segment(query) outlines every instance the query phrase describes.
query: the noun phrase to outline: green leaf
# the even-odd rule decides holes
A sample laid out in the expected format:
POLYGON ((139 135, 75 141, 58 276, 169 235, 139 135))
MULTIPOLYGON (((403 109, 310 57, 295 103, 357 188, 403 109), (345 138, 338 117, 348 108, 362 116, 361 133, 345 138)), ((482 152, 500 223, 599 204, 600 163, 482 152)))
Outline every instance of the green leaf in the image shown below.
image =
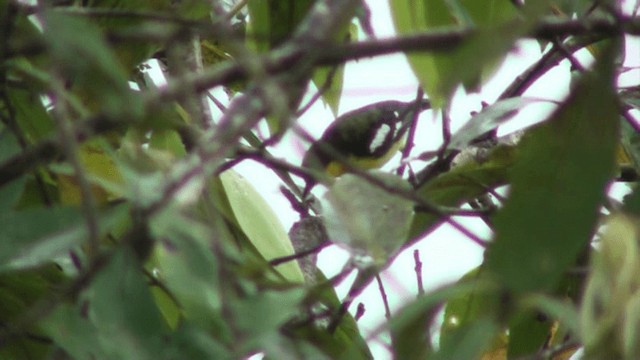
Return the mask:
POLYGON ((230 359, 229 349, 219 342, 206 331, 190 323, 184 323, 173 333, 172 333, 167 346, 163 349, 163 359, 230 359))
POLYGON ((120 247, 112 256, 107 266, 93 280, 85 295, 89 305, 89 317, 98 330, 96 335, 101 346, 113 358, 130 358, 147 359, 159 357, 162 353, 162 338, 167 333, 167 329, 154 302, 142 273, 136 256, 132 250, 127 247, 120 247))
POLYGON ((551 331, 552 323, 541 314, 533 311, 524 311, 512 316, 509 322, 509 340, 507 354, 511 357, 516 358, 536 353, 540 350, 549 336, 551 331))
POLYGON ((513 98, 504 99, 482 109, 479 113, 475 115, 453 135, 448 146, 451 149, 464 149, 468 147, 470 142, 479 136, 497 128, 515 116, 525 106, 537 100, 518 97, 513 98))
POLYGON ((241 331, 245 338, 244 346, 246 352, 256 348, 265 349, 267 357, 280 358, 285 354, 277 354, 283 351, 280 347, 282 340, 280 332, 280 328, 286 321, 290 320, 299 314, 297 310, 303 298, 304 290, 299 288, 286 291, 265 291, 257 292, 234 302, 231 306, 234 315, 236 331, 241 331))
MULTIPOLYGON (((249 182, 233 170, 229 170, 219 175, 234 215, 240 227, 254 246, 266 260, 287 256, 294 254, 294 250, 288 235, 273 210, 249 182)), ((292 282, 303 283, 304 279, 302 272, 297 262, 292 261, 277 266, 276 269, 287 279, 292 282)))
POLYGON ((0 188, 0 213, 5 214, 12 211, 13 206, 14 206, 20 197, 22 193, 26 183, 27 178, 24 176, 7 184, 0 188))
POLYGON ((634 168, 638 171, 640 170, 640 132, 636 131, 636 129, 630 125, 626 119, 622 118, 620 119, 621 125, 621 145, 625 155, 629 157, 634 168))
MULTIPOLYGON (((248 36, 254 49, 260 52, 265 52, 275 48, 289 38, 295 31, 314 3, 314 0, 250 0, 248 4, 249 16, 248 36)), ((330 85, 322 94, 322 99, 332 109, 333 113, 337 113, 341 94, 344 74, 344 64, 333 67, 320 67, 315 69, 311 79, 318 89, 322 89, 328 81, 330 85)), ((337 31, 335 38, 339 43, 354 37, 356 28, 348 23, 337 31)), ((267 118, 271 134, 279 131, 280 125, 275 119, 267 118)))
MULTIPOLYGON (((292 338, 306 341, 318 348, 324 355, 330 359, 356 360, 373 358, 367 344, 363 338, 354 319, 350 313, 345 313, 334 333, 327 332, 326 322, 321 321, 306 321, 298 322, 294 321, 285 325, 283 330, 292 338)), ((337 296, 334 287, 327 280, 319 269, 315 276, 319 283, 309 291, 308 299, 313 299, 318 302, 309 304, 309 316, 316 316, 313 309, 320 309, 335 312, 341 307, 341 303, 337 296)))
POLYGON ((52 234, 63 232, 73 225, 77 224, 80 214, 78 210, 74 208, 40 208, 21 211, 11 211, 0 213, 0 226, 3 230, 0 234, 0 262, 6 265, 11 260, 23 254, 31 253, 30 249, 41 240, 52 234))
MULTIPOLYGON (((0 271, 28 268, 51 261, 57 257, 65 254, 70 249, 83 244, 87 241, 87 227, 77 208, 61 207, 46 209, 38 208, 0 214, 0 226, 3 230, 0 234, 0 271)), ((116 225, 122 222, 128 215, 128 206, 120 205, 100 214, 98 219, 99 233, 103 235, 116 225)))
POLYGON ((407 57, 413 70, 436 109, 442 107, 459 84, 463 83, 467 86, 474 86, 483 74, 492 72, 520 34, 524 34, 526 27, 521 24, 506 25, 516 18, 516 10, 509 1, 495 0, 480 1, 410 0, 394 0, 390 2, 391 10, 397 32, 402 35, 431 31, 451 29, 458 24, 474 28, 475 32, 458 48, 446 53, 411 53, 407 57))
POLYGON ((75 358, 126 359, 147 359, 160 358, 163 353, 163 342, 168 332, 154 303, 145 280, 139 268, 140 264, 132 250, 126 247, 121 247, 108 259, 108 263, 95 277, 88 288, 81 294, 79 303, 75 306, 64 304, 44 321, 44 326, 55 342, 75 358))
POLYGON ((342 91, 344 75, 344 64, 332 67, 317 67, 313 74, 312 80, 318 90, 323 90, 322 95, 321 95, 324 102, 328 105, 335 116, 337 115, 339 108, 342 91), (328 83, 330 86, 326 87, 328 83))
POLYGON ((11 159, 14 156, 20 153, 22 149, 21 148, 19 143, 14 134, 6 128, 2 128, 0 131, 0 162, 2 161, 11 159))
POLYGON ((164 0, 88 0, 83 3, 83 7, 89 10, 113 10, 115 14, 93 17, 92 23, 106 33, 134 34, 142 31, 152 34, 141 39, 129 39, 112 43, 110 47, 121 68, 128 74, 138 65, 149 58, 162 47, 153 40, 154 35, 161 37, 165 36, 169 24, 165 21, 154 20, 154 15, 149 18, 142 16, 129 16, 125 14, 143 13, 156 14, 160 16, 183 16, 194 19, 202 15, 203 7, 205 0, 182 0, 178 1, 164 0))
POLYGON ((637 186, 631 194, 626 195, 624 198, 624 211, 628 213, 637 215, 640 214, 640 191, 637 186))
POLYGON ((45 109, 39 94, 24 89, 16 88, 9 88, 7 94, 11 104, 15 112, 15 119, 26 139, 31 143, 38 141, 51 134, 54 129, 54 123, 45 109))
MULTIPOLYGON (((452 19, 444 0, 424 1, 394 0, 389 2, 396 30, 401 35, 405 35, 433 29, 442 26, 452 25, 452 19)), ((414 72, 435 108, 441 108, 449 94, 443 91, 443 75, 452 64, 449 56, 441 54, 411 54, 406 57, 414 72)))
POLYGON ((173 130, 163 129, 157 129, 152 132, 149 141, 149 147, 155 149, 165 150, 177 157, 181 157, 185 156, 187 152, 181 137, 180 136, 177 131, 173 130))
POLYGON ((82 311, 77 306, 67 303, 63 303, 54 310, 47 318, 42 321, 43 327, 57 346, 61 348, 74 358, 80 359, 93 357, 103 359, 111 359, 101 348, 97 335, 98 330, 95 324, 82 315, 82 311))
POLYGON ((564 272, 575 260, 581 250, 590 240, 603 199, 606 185, 612 174, 619 126, 615 94, 612 88, 613 70, 613 46, 592 71, 586 74, 571 96, 552 117, 548 122, 530 132, 521 142, 519 157, 513 171, 511 195, 505 206, 495 218, 496 238, 489 248, 486 262, 488 271, 492 272, 505 286, 516 293, 549 290, 557 286, 564 272))
POLYGON ((625 359, 637 359, 640 355, 640 346, 637 341, 639 325, 639 304, 638 290, 640 286, 640 279, 637 275, 640 271, 640 249, 637 217, 615 212, 606 217, 606 225, 600 234, 597 251, 592 252, 589 273, 583 289, 580 311, 580 335, 586 358, 593 359, 611 357, 625 359))
MULTIPOLYGON (((593 10, 594 4, 592 0, 559 0, 554 2, 554 6, 558 8, 562 12, 565 17, 570 18, 575 14, 579 17, 587 14, 590 8, 593 10)), ((595 10, 599 10, 597 6, 595 10)))
MULTIPOLYGON (((0 322, 5 325, 5 329, 10 329, 12 322, 21 320, 30 310, 33 305, 50 296, 57 287, 62 285, 65 278, 60 268, 50 263, 40 267, 27 270, 22 270, 0 274, 0 322)), ((0 358, 5 359, 46 359, 53 347, 51 343, 40 341, 46 335, 38 324, 31 324, 24 333, 14 333, 10 335, 10 341, 6 341, 0 348, 0 358)))
POLYGON ((485 352, 499 330, 499 326, 492 319, 486 318, 480 318, 466 327, 455 333, 454 338, 450 346, 443 346, 433 358, 445 360, 450 359, 478 359, 482 353, 485 352))
POLYGON ((182 311, 182 315, 190 322, 204 329, 215 332, 222 338, 228 335, 222 329, 226 328, 219 316, 221 303, 219 288, 218 262, 211 250, 208 240, 213 238, 212 229, 208 226, 178 213, 176 208, 169 208, 155 216, 149 225, 153 238, 165 239, 158 243, 149 263, 159 280, 163 282, 177 300, 182 311))
POLYGON ((250 21, 248 35, 254 45, 256 50, 263 52, 275 48, 290 37, 307 13, 313 4, 315 0, 250 0, 248 3, 249 17, 250 21))
MULTIPOLYGON (((580 327, 578 310, 574 304, 568 299, 560 299, 548 296, 536 294, 532 294, 527 296, 521 300, 522 307, 532 309, 539 311, 553 319, 559 320, 560 326, 565 327, 568 334, 574 335, 578 334, 580 327)), ((565 340, 562 337, 558 338, 557 333, 552 340, 554 343, 559 344, 565 340)))
POLYGON ((67 78, 73 80, 73 90, 84 102, 85 106, 95 111, 101 110, 115 117, 132 116, 139 116, 142 111, 142 103, 138 95, 129 88, 126 71, 108 46, 99 29, 96 25, 81 18, 67 15, 51 10, 45 12, 43 18, 45 39, 49 47, 53 63, 57 65, 67 78))
MULTIPOLYGON (((335 116, 337 116, 339 108, 343 85, 345 64, 341 63, 342 64, 331 67, 317 67, 314 71, 312 78, 313 83, 315 84, 316 88, 325 90, 321 94, 323 100, 330 108, 335 116), (329 85, 327 88, 327 81, 329 85)), ((357 26, 352 23, 340 31, 339 31, 336 39, 339 41, 343 41, 348 42, 357 39, 357 26)))
MULTIPOLYGON (((179 1, 168 1, 171 6, 171 11, 174 12, 187 19, 194 20, 199 20, 204 19, 211 16, 212 12, 212 5, 209 1, 205 0, 183 0, 179 1)), ((153 4, 153 2, 151 1, 148 3, 153 4)))
POLYGON ((438 307, 443 303, 452 298, 458 297, 471 292, 474 288, 473 284, 465 283, 444 287, 427 294, 422 295, 412 302, 406 305, 395 315, 389 320, 389 325, 394 341, 393 345, 394 351, 398 358, 407 359, 424 359, 432 352, 429 327, 436 315, 438 307))
MULTIPOLYGON (((322 204, 324 219, 329 237, 334 242, 344 244, 357 255, 370 256, 376 266, 383 266, 390 257, 394 255, 406 241, 413 216, 414 202, 368 181, 359 176, 352 174, 345 174, 337 179, 326 194, 322 204)), ((392 189, 399 191, 408 191, 410 187, 407 181, 393 174, 379 172, 373 172, 376 179, 392 189)))
MULTIPOLYGON (((442 354, 448 354, 453 358, 466 358, 455 356, 460 341, 473 332, 475 326, 486 326, 491 323, 493 319, 497 318, 500 308, 500 298, 495 286, 483 279, 483 267, 477 267, 466 274, 459 280, 457 284, 469 284, 473 290, 451 298, 446 304, 444 317, 440 334, 440 346, 442 354)), ((484 340, 485 347, 474 351, 494 351, 506 347, 506 332, 494 329, 491 338, 484 340)))
POLYGON ((159 310, 168 326, 171 330, 175 330, 178 327, 180 319, 182 318, 182 313, 180 307, 167 291, 159 286, 151 286, 150 289, 155 302, 159 310))

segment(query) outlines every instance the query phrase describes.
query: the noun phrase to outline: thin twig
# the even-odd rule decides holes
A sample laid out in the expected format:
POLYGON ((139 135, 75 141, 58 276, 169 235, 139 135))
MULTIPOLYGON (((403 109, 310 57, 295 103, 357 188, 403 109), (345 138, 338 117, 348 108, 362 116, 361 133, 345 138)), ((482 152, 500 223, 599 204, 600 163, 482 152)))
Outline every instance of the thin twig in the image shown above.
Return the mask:
POLYGON ((401 158, 401 164, 397 170, 397 175, 402 176, 407 165, 407 161, 414 146, 415 135, 417 128, 417 124, 420 113, 417 108, 419 103, 424 97, 424 92, 422 88, 418 88, 415 99, 415 106, 413 107, 412 118, 411 124, 408 131, 406 143, 402 151, 401 158))
POLYGON ((366 311, 364 303, 360 302, 357 306, 356 311, 354 318, 354 319, 356 322, 364 315, 366 311))
POLYGON ((586 71, 585 67, 578 61, 570 50, 566 46, 562 41, 557 38, 553 38, 552 42, 559 50, 564 56, 571 64, 572 68, 578 71, 582 72, 586 71))
MULTIPOLYGON (((449 110, 445 108, 442 112, 442 133, 443 143, 442 148, 445 149, 448 147, 452 137, 451 128, 451 121, 450 114, 449 110)), ((442 151, 439 155, 439 157, 443 154, 442 151)))
POLYGON ((416 276, 417 284, 417 290, 418 288, 417 296, 419 297, 425 294, 424 289, 422 274, 422 269, 423 263, 421 262, 419 249, 415 249, 413 253, 414 263, 415 264, 414 268, 416 276))
POLYGON ((330 242, 325 242, 309 249, 302 251, 296 253, 292 255, 275 258, 269 261, 269 265, 275 266, 295 260, 308 256, 319 253, 321 250, 330 245, 330 242))
POLYGON ((384 307, 385 314, 385 318, 388 320, 392 319, 391 318, 391 313, 388 301, 388 298, 382 281, 379 273, 375 275, 376 282, 377 280, 378 287, 384 307))
POLYGON ((232 8, 230 9, 226 15, 226 20, 230 20, 237 14, 241 11, 243 7, 244 7, 248 4, 249 0, 239 0, 238 2, 234 4, 232 8))
POLYGON ((92 191, 91 185, 87 177, 86 169, 79 155, 81 150, 78 141, 74 135, 75 131, 71 122, 71 117, 62 95, 65 92, 63 79, 54 76, 51 83, 54 94, 53 98, 55 106, 53 110, 54 118, 57 122, 58 134, 63 152, 74 170, 75 180, 77 181, 81 196, 80 203, 86 224, 88 237, 88 246, 87 253, 90 258, 97 256, 99 252, 100 242, 100 237, 98 227, 97 202, 92 191))

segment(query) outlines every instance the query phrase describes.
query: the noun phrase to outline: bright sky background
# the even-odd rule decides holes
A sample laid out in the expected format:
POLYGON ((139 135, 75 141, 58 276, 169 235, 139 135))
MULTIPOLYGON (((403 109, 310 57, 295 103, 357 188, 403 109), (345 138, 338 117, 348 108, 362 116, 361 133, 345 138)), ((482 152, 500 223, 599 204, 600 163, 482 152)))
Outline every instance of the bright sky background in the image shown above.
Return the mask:
MULTIPOLYGON (((419 249, 423 268, 423 280, 426 292, 454 281, 481 263, 483 249, 447 225, 442 225, 427 237, 405 251, 396 260, 382 275, 392 312, 417 295, 416 277, 414 270, 413 249, 419 249)), ((418 84, 403 55, 389 55, 348 63, 345 71, 344 88, 339 112, 343 113, 379 101, 393 99, 409 101, 414 98, 418 84)), ((466 95, 461 89, 456 95, 451 115, 453 121, 452 130, 456 130, 468 120, 471 112, 480 110, 482 100, 492 104, 505 87, 520 73, 539 58, 541 50, 536 41, 523 41, 518 43, 494 77, 484 86, 479 94, 466 95)), ((245 162, 235 168, 258 188, 269 203, 273 205, 285 228, 289 229, 298 217, 278 190, 276 177, 263 166, 250 162, 245 162)), ((525 96, 554 100, 562 99, 568 93, 570 78, 568 61, 565 61, 548 73, 526 92, 525 96)), ((377 285, 373 282, 352 305, 350 310, 354 312, 358 301, 365 304, 366 312, 358 323, 366 337, 384 322, 384 310, 377 285)), ((441 124, 428 110, 421 117, 417 152, 437 148, 441 140, 441 124)), ((387 37, 395 35, 387 1, 367 0, 371 10, 373 27, 377 37, 387 37)), ((299 123, 313 135, 318 138, 334 118, 329 109, 318 103, 300 119, 299 123)), ((514 120, 501 128, 501 133, 507 133, 520 128, 525 124, 542 120, 555 106, 546 103, 530 105, 514 120)), ((349 257, 348 252, 333 245, 319 255, 318 265, 328 277, 338 273, 349 257)), ((299 165, 309 144, 289 134, 272 152, 276 155, 299 165)), ((458 217, 459 222, 471 229, 481 238, 490 239, 490 231, 481 221, 458 217)), ((390 359, 391 355, 377 338, 369 342, 376 359, 390 359)), ((640 66, 640 48, 637 40, 634 46, 629 46, 627 66, 640 66)), ((337 288, 338 295, 343 298, 356 274, 354 274, 337 288)), ((640 81, 640 73, 636 71, 624 76, 635 82, 640 81)), ((590 56, 583 52, 577 57, 583 61, 589 62, 590 56)), ((391 169, 398 165, 398 158, 386 166, 391 169)), ((383 336, 383 342, 389 343, 388 337, 383 336)))

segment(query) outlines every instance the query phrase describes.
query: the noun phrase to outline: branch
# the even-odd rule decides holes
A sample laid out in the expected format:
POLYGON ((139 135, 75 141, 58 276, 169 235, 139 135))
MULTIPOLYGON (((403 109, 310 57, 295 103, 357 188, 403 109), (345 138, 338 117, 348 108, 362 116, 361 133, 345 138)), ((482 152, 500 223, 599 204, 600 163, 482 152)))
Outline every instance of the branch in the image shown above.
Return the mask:
MULTIPOLYGON (((476 32, 468 29, 461 29, 424 33, 387 39, 366 41, 349 44, 336 44, 328 39, 323 41, 319 35, 313 33, 322 30, 330 34, 333 32, 325 26, 314 29, 307 24, 305 28, 310 40, 306 42, 304 33, 299 34, 287 45, 265 55, 255 56, 255 61, 262 64, 267 73, 287 73, 298 64, 319 65, 333 65, 347 61, 399 52, 443 52, 455 49, 476 32), (321 48, 324 53, 319 53, 321 48)), ((153 109, 162 104, 178 99, 187 91, 202 93, 213 87, 245 79, 248 75, 243 64, 227 62, 209 68, 200 74, 189 74, 170 82, 166 88, 144 94, 144 106, 146 110, 153 109)), ((544 38, 566 35, 596 35, 615 36, 623 33, 640 35, 640 18, 622 18, 620 24, 608 18, 592 18, 588 20, 545 20, 531 32, 531 36, 544 38)), ((47 163, 58 157, 61 152, 58 142, 52 138, 43 141, 0 165, 0 187, 31 170, 38 164, 47 163)), ((86 129, 76 131, 76 139, 81 140, 90 134, 99 134, 130 125, 121 119, 110 119, 106 113, 99 113, 88 119, 86 129)), ((342 0, 330 5, 341 11, 348 11, 356 1, 342 0)), ((338 20, 330 16, 327 22, 334 25, 338 20)), ((19 53, 14 49, 9 49, 8 55, 19 53)), ((321 9, 323 15, 327 9, 321 9)))

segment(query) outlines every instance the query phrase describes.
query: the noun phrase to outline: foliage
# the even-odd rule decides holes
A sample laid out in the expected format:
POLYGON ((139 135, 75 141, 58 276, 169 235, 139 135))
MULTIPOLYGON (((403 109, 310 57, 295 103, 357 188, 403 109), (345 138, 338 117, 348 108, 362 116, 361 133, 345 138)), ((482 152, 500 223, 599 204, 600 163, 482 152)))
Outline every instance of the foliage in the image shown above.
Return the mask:
POLYGON ((640 81, 623 89, 615 80, 623 72, 624 42, 640 34, 639 13, 623 12, 616 1, 578 0, 574 1, 438 0, 389 0, 398 36, 387 39, 356 39, 355 19, 366 29, 371 25, 364 3, 356 0, 278 1, 251 0, 226 6, 205 0, 68 1, 0 1, 0 359, 116 359, 245 358, 258 353, 274 359, 371 359, 366 337, 347 310, 353 299, 398 252, 446 222, 487 249, 484 263, 454 284, 422 294, 392 315, 382 329, 391 335, 390 351, 398 359, 542 358, 565 359, 583 345, 586 358, 640 358, 640 325, 638 191, 638 127, 632 111, 640 111, 640 81), (352 171, 332 184, 322 213, 297 182, 327 182, 327 178, 270 155, 270 148, 287 132, 297 132, 296 119, 306 107, 302 96, 313 83, 319 99, 337 113, 345 62, 392 52, 404 53, 434 109, 442 115, 445 141, 437 151, 418 154, 409 150, 423 138, 411 136, 402 155, 413 171, 407 176, 352 171), (273 207, 232 166, 245 159, 258 160, 282 179, 283 193, 302 217, 325 215, 329 235, 354 251, 352 265, 361 272, 346 300, 334 293, 336 278, 326 279, 321 272, 289 257, 295 252, 316 253, 326 239, 309 247, 283 229, 273 207), (544 55, 525 72, 517 75, 497 100, 475 115, 458 133, 450 134, 448 119, 453 93, 462 86, 473 92, 488 80, 517 41, 537 40, 544 55), (573 64, 570 95, 519 140, 496 139, 496 130, 511 116, 536 100, 525 97, 525 91, 562 60, 573 64), (452 215, 470 215, 482 218, 495 233, 490 243, 476 236, 452 215), (221 85, 234 100, 217 115, 212 115, 206 91, 221 85), (168 85, 159 87, 146 76, 150 58, 167 68, 168 85), (620 206, 607 195, 609 184, 629 180, 632 191, 620 206), (595 63, 586 67, 572 54, 587 48, 595 63), (436 339, 430 331, 442 306, 446 314, 436 339), (271 134, 257 136, 265 121, 271 134), (497 189, 509 185, 506 201, 497 189), (606 222, 606 231, 597 237, 598 227, 606 222))

